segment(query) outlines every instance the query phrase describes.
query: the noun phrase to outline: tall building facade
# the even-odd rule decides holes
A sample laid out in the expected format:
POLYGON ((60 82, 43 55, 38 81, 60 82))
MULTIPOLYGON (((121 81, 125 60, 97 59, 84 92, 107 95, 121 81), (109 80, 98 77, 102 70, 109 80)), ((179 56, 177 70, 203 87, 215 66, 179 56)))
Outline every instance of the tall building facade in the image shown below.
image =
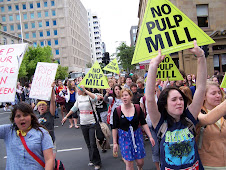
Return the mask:
POLYGON ((138 26, 131 26, 130 32, 130 36, 131 46, 135 46, 136 42, 137 30, 138 26))
POLYGON ((87 10, 88 18, 89 35, 90 41, 91 53, 92 63, 94 63, 96 61, 101 62, 102 60, 103 55, 102 42, 101 36, 100 21, 96 13, 91 13, 93 12, 89 9, 87 10))
MULTIPOLYGON (((209 55, 207 58, 207 67, 208 75, 212 76, 217 69, 221 73, 226 71, 226 19, 225 21, 226 12, 225 8, 226 4, 226 0, 211 1, 213 0, 169 0, 177 7, 213 39, 216 43, 209 45, 209 55)), ((184 50, 178 52, 171 55, 176 65, 187 73, 196 74, 197 70, 196 59, 188 50, 184 50)), ((138 16, 139 20, 138 31, 141 26, 145 11, 148 0, 140 0, 139 7, 138 16)))
POLYGON ((46 46, 48 45, 52 47, 52 52, 54 59, 58 61, 62 66, 67 66, 71 72, 79 72, 84 71, 86 64, 91 61, 91 54, 90 49, 87 14, 86 10, 80 0, 0 0, 0 21, 2 24, 2 30, 16 36, 22 37, 21 32, 21 28, 22 30, 23 38, 27 39, 33 42, 33 46, 46 46), (20 15, 21 17, 21 24, 20 26, 20 15))

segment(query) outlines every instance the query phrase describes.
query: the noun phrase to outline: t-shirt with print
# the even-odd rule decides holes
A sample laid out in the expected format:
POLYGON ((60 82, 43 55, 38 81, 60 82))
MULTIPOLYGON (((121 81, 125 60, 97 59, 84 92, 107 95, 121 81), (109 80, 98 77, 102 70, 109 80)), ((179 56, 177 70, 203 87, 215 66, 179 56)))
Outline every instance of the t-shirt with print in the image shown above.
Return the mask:
MULTIPOLYGON (((191 132, 188 127, 184 125, 183 125, 180 120, 179 122, 174 123, 172 127, 168 128, 167 131, 162 139, 160 143, 160 154, 161 170, 177 170, 181 169, 186 170, 204 170, 203 166, 200 160, 198 153, 197 144, 196 146, 194 132, 191 132)), ((185 113, 187 118, 191 120, 194 124, 195 125, 198 123, 188 109, 186 109, 185 113)), ((155 130, 157 132, 162 124, 164 123, 163 117, 161 117, 159 122, 155 130)))

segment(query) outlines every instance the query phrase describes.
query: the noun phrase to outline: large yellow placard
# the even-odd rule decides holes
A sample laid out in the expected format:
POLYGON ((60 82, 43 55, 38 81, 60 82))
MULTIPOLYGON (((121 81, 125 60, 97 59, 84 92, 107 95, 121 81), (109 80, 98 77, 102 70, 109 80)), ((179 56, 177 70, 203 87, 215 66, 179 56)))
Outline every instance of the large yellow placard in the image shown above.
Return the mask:
POLYGON ((104 70, 116 73, 117 74, 119 74, 120 73, 117 61, 116 57, 115 59, 111 61, 108 65, 107 65, 102 69, 104 70))
POLYGON ((132 63, 133 64, 147 60, 157 56, 158 52, 158 49, 162 48, 162 54, 164 55, 172 53, 186 49, 194 47, 193 42, 194 40, 198 40, 197 41, 198 46, 206 45, 210 44, 215 43, 209 36, 192 21, 182 12, 168 0, 148 0, 144 16, 139 34, 137 41, 132 63))
POLYGON ((225 74, 222 82, 220 86, 222 88, 226 88, 226 76, 225 74))

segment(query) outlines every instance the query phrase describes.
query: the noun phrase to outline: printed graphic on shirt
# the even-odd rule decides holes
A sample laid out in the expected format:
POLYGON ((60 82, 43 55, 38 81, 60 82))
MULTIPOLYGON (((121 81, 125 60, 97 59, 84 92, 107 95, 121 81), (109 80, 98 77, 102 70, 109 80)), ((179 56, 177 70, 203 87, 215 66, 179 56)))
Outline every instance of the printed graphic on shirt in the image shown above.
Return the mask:
POLYGON ((195 158, 195 153, 194 144, 195 146, 194 136, 189 130, 188 128, 184 128, 186 129, 175 130, 171 132, 172 131, 167 131, 166 133, 164 146, 165 158, 166 163, 173 166, 179 166, 187 164, 191 164, 194 162, 195 158))
MULTIPOLYGON (((181 169, 184 170, 199 170, 199 161, 195 161, 197 162, 191 167, 185 168, 187 169, 181 169)), ((172 169, 165 167, 165 170, 174 170, 172 169)))
POLYGON ((47 118, 46 120, 43 116, 43 118, 39 118, 38 121, 40 124, 47 122, 47 118))

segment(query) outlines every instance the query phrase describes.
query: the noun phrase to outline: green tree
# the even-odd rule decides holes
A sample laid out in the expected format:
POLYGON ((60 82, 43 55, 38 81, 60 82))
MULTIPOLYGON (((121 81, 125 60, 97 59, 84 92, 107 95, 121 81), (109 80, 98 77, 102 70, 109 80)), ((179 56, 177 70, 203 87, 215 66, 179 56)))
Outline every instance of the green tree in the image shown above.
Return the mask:
POLYGON ((63 67, 59 65, 58 66, 58 67, 55 79, 59 79, 64 80, 68 75, 68 67, 63 67))
POLYGON ((91 68, 92 67, 92 63, 90 62, 86 64, 87 69, 88 68, 91 68))
POLYGON ((136 47, 132 47, 128 46, 124 43, 123 43, 118 47, 117 48, 117 57, 119 60, 119 62, 123 68, 123 69, 128 71, 129 73, 130 71, 131 70, 135 69, 135 65, 131 65, 132 60, 135 48, 136 47))

